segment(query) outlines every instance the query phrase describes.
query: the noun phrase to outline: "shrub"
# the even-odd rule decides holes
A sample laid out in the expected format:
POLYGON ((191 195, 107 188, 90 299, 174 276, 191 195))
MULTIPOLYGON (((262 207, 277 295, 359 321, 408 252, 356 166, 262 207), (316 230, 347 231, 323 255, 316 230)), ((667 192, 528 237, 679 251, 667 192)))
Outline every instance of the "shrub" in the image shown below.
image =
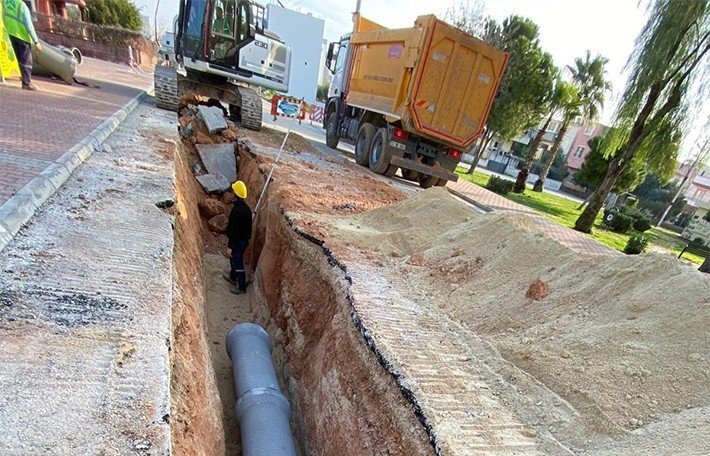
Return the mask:
POLYGON ((634 229, 640 232, 644 232, 650 229, 652 225, 650 219, 642 216, 634 221, 633 226, 634 229))
POLYGON ((618 208, 621 213, 635 220, 637 220, 641 218, 645 218, 645 215, 641 212, 633 207, 625 205, 623 205, 618 208))
POLYGON ((630 255, 643 253, 646 249, 649 241, 646 237, 642 236, 631 236, 628 240, 626 245, 623 252, 630 255))
POLYGON ((634 222, 633 218, 621 212, 611 212, 614 214, 614 218, 608 222, 606 220, 606 213, 605 216, 605 224, 609 226, 613 230, 622 233, 626 233, 632 226, 634 222))
POLYGON ((329 86, 328 84, 325 84, 317 86, 317 90, 316 99, 319 101, 323 102, 327 101, 328 97, 328 92, 329 86))
POLYGON ((493 176, 492 175, 486 185, 487 189, 501 195, 506 195, 512 191, 515 182, 493 176))

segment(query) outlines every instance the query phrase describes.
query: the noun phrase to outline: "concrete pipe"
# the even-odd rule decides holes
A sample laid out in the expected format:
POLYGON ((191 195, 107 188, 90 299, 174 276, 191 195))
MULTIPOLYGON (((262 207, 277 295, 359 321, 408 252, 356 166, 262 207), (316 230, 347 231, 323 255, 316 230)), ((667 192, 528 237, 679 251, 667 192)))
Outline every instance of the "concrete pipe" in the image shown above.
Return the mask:
POLYGON ((287 399, 280 390, 271 356, 272 348, 270 339, 266 331, 258 325, 250 323, 242 323, 234 327, 227 336, 226 343, 228 353, 232 362, 237 401, 236 406, 236 415, 240 427, 242 451, 244 456, 295 456, 296 452, 290 428, 291 409, 287 399))
POLYGON ((32 52, 34 64, 33 69, 33 74, 44 75, 56 75, 67 83, 72 85, 77 66, 77 61, 71 51, 67 53, 55 47, 50 45, 42 40, 40 40, 42 47, 42 52, 37 52, 33 46, 32 52))

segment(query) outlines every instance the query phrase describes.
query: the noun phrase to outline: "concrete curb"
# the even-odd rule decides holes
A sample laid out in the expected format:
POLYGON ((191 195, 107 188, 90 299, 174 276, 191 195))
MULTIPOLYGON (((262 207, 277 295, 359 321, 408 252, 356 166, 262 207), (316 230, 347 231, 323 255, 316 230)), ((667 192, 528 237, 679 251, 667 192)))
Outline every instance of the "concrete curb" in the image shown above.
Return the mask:
POLYGON ((28 183, 0 207, 0 252, 4 249, 25 224, 31 219, 34 214, 63 184, 77 167, 92 155, 94 150, 98 148, 116 129, 137 106, 142 98, 148 93, 144 90, 133 98, 111 116, 104 121, 87 136, 28 183))
POLYGON ((447 186, 446 188, 448 192, 465 201, 473 205, 487 213, 496 211, 491 207, 481 203, 462 193, 456 190, 452 189, 447 186))

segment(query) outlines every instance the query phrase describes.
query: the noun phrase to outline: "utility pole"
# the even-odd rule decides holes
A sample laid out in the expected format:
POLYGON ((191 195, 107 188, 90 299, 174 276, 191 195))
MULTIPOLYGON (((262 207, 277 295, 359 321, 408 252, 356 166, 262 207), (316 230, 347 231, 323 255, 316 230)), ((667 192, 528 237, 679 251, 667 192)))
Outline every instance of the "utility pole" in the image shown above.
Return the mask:
POLYGON ((665 220, 672 207, 679 197, 685 190, 685 185, 690 176, 700 163, 704 163, 708 155, 709 150, 707 146, 710 141, 710 138, 705 140, 705 143, 700 149, 697 155, 693 161, 688 167, 684 177, 683 178, 674 197, 669 205, 668 205, 656 226, 660 227, 665 220))
POLYGON ((160 47, 160 38, 158 34, 158 12, 160 4, 160 0, 157 0, 154 15, 154 25, 155 37, 155 41, 160 47))

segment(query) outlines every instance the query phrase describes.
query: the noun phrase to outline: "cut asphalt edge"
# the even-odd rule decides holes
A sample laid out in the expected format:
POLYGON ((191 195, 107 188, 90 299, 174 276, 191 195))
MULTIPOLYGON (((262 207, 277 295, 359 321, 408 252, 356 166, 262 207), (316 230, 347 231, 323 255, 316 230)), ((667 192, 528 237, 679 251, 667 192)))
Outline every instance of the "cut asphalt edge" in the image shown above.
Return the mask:
POLYGON ((138 105, 141 99, 148 94, 148 90, 143 90, 111 116, 105 120, 88 135, 28 183, 0 207, 0 252, 4 249, 36 212, 66 181, 77 167, 89 158, 118 127, 138 105))

